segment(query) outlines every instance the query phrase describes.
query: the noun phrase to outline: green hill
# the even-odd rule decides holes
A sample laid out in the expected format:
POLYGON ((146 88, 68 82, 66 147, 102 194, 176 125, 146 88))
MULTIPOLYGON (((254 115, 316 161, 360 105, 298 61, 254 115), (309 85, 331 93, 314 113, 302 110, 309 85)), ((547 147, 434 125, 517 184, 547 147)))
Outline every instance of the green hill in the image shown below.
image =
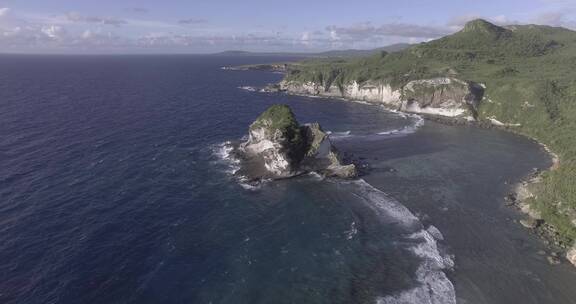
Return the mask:
POLYGON ((362 59, 308 61, 290 72, 285 80, 300 82, 312 81, 328 86, 336 84, 340 86, 352 82, 380 81, 388 83, 397 88, 403 87, 408 81, 441 76, 449 76, 485 84, 487 88, 485 98, 479 109, 479 120, 487 120, 493 118, 510 124, 521 124, 512 131, 532 137, 545 144, 560 157, 560 168, 543 173, 542 182, 533 186, 537 195, 530 200, 531 205, 541 213, 545 220, 556 228, 567 246, 576 240, 576 32, 563 28, 535 25, 498 26, 483 20, 470 21, 460 32, 437 40, 413 46, 403 51, 392 53, 382 52, 362 59))

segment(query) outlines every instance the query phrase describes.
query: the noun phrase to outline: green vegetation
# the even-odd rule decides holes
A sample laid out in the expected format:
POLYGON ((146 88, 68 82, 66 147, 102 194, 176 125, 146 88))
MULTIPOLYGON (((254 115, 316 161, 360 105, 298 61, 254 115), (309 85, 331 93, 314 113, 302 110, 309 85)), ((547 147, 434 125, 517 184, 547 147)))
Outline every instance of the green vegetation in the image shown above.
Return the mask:
MULTIPOLYGON (((269 137, 274 137, 277 132, 285 139, 286 146, 289 151, 302 151, 305 144, 304 138, 303 138, 300 126, 289 106, 282 104, 276 104, 271 106, 257 118, 255 122, 250 126, 250 130, 261 128, 265 128, 269 137)), ((291 155, 291 159, 294 161, 302 160, 303 154, 299 154, 297 155, 291 155)))
POLYGON ((562 28, 532 25, 497 26, 483 20, 476 20, 467 24, 461 32, 433 41, 417 45, 397 53, 384 52, 361 59, 307 61, 287 75, 286 80, 320 83, 327 87, 334 85, 341 87, 353 81, 362 82, 386 82, 399 89, 412 80, 443 76, 452 76, 457 78, 486 84, 485 98, 478 111, 479 120, 494 117, 503 122, 522 124, 513 131, 532 137, 545 144, 560 157, 560 168, 543 173, 543 182, 534 186, 537 196, 531 200, 532 205, 541 212, 545 220, 556 227, 567 245, 576 239, 576 227, 572 222, 576 217, 576 32, 562 28))

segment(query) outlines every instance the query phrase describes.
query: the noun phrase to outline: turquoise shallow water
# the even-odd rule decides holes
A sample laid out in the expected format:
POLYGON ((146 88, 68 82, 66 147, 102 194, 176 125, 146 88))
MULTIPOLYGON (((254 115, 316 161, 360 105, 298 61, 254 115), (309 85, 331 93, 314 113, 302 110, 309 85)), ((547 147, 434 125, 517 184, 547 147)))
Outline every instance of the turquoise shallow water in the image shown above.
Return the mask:
POLYGON ((499 131, 441 126, 367 105, 302 97, 259 93, 238 89, 242 86, 259 86, 280 80, 278 73, 223 71, 220 66, 275 61, 279 58, 243 58, 187 56, 120 56, 82 57, 0 56, 0 201, 0 303, 375 303, 510 303, 522 298, 522 303, 572 303, 575 272, 566 266, 550 267, 535 253, 542 245, 512 222, 518 215, 500 206, 509 181, 516 181, 535 167, 546 168, 549 159, 534 142, 499 131), (265 183, 254 189, 247 189, 230 174, 235 168, 225 154, 224 143, 241 139, 256 116, 272 103, 289 103, 301 122, 319 121, 343 153, 368 166, 362 180, 344 182, 311 175, 296 179, 265 183))

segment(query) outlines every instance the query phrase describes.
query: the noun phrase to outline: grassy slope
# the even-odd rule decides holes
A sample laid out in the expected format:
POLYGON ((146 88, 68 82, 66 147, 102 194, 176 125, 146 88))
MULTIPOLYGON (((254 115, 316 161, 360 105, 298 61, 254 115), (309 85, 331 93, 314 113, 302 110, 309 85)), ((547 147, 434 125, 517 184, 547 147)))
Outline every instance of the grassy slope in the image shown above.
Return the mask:
POLYGON ((276 104, 271 106, 257 118, 255 122, 250 127, 251 130, 259 128, 266 128, 270 132, 269 136, 273 136, 276 131, 280 131, 282 135, 286 140, 286 144, 289 145, 289 151, 291 151, 290 158, 294 161, 300 161, 303 156, 302 152, 305 145, 305 140, 302 136, 300 126, 293 113, 287 105, 280 104, 276 104))
POLYGON ((485 119, 493 116, 504 122, 522 124, 515 131, 535 138, 546 145, 560 157, 560 168, 543 174, 543 182, 537 185, 537 197, 531 202, 534 207, 541 211, 545 219, 556 227, 568 245, 576 239, 576 229, 570 220, 576 210, 576 32, 561 28, 527 25, 502 28, 481 20, 471 21, 461 32, 431 42, 415 46, 402 52, 390 54, 384 52, 363 59, 309 61, 287 75, 287 80, 320 82, 327 86, 333 84, 341 85, 354 81, 363 82, 373 80, 390 82, 394 87, 400 87, 411 80, 444 75, 453 75, 459 78, 487 84, 486 98, 480 109, 480 119, 485 119))
POLYGON ((294 115, 291 110, 287 105, 279 104, 271 105, 267 110, 260 114, 256 121, 252 124, 250 128, 256 128, 265 127, 272 130, 280 130, 284 132, 287 130, 294 131, 299 129, 299 125, 294 115))

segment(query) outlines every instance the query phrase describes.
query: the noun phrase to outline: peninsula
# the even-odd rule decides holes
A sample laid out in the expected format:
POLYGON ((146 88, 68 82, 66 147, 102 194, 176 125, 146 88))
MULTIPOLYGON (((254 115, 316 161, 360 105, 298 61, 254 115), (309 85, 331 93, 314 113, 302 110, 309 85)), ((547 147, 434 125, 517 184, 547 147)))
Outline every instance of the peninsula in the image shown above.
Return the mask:
POLYGON ((398 52, 390 53, 383 51, 367 57, 344 60, 311 60, 287 67, 285 79, 268 90, 299 94, 343 98, 377 103, 396 110, 448 118, 452 121, 502 127, 537 140, 551 155, 554 165, 547 171, 536 175, 517 187, 513 202, 540 224, 532 229, 543 229, 539 233, 547 235, 554 245, 565 249, 567 259, 576 265, 576 179, 576 72, 576 32, 564 28, 536 25, 498 26, 487 21, 479 19, 467 23, 461 31, 437 40, 413 46, 398 52))

